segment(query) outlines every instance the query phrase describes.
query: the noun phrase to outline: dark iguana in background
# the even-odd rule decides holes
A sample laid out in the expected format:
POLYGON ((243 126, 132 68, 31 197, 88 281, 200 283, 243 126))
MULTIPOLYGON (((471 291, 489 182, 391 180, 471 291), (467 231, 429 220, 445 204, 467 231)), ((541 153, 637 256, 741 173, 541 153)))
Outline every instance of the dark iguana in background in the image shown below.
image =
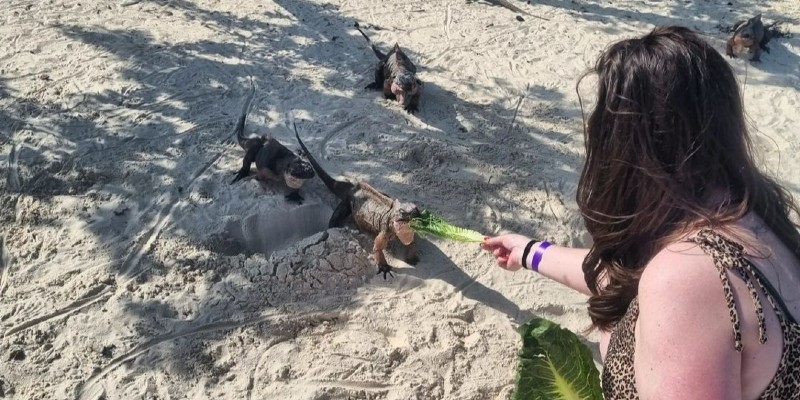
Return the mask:
POLYGON ((236 139, 238 143, 246 152, 244 156, 242 166, 231 183, 232 184, 250 175, 251 164, 255 162, 257 171, 256 179, 262 181, 283 180, 290 189, 285 198, 290 201, 302 204, 304 200, 299 191, 305 181, 314 177, 314 171, 310 163, 291 151, 271 136, 245 137, 244 130, 247 114, 253 95, 251 94, 246 103, 236 127, 236 139))
POLYGON ((392 198, 386 194, 377 190, 365 181, 361 181, 356 184, 344 181, 338 181, 334 179, 324 171, 307 149, 300 138, 295 126, 296 137, 302 149, 318 175, 329 190, 335 194, 341 201, 334 211, 329 222, 329 227, 336 227, 341 226, 345 219, 351 214, 356 225, 360 230, 376 235, 372 250, 375 262, 378 266, 378 273, 383 273, 385 279, 387 274, 391 274, 391 266, 387 263, 384 252, 389 242, 396 236, 406 247, 405 261, 414 266, 418 261, 414 239, 414 232, 409 224, 412 219, 420 216, 420 211, 415 204, 401 201, 392 198))
POLYGON ((750 19, 736 22, 733 27, 733 35, 728 40, 726 46, 726 55, 733 58, 736 57, 735 53, 740 52, 747 48, 752 56, 750 61, 760 61, 761 50, 763 50, 769 53, 769 49, 766 45, 772 37, 772 32, 766 29, 761 19, 761 13, 750 19))
POLYGON ((371 41, 356 22, 354 26, 369 43, 378 60, 375 70, 375 81, 366 87, 367 89, 382 90, 385 98, 390 99, 396 99, 403 107, 407 111, 411 113, 418 111, 419 100, 422 92, 422 82, 416 78, 416 67, 396 43, 388 54, 383 54, 371 41))

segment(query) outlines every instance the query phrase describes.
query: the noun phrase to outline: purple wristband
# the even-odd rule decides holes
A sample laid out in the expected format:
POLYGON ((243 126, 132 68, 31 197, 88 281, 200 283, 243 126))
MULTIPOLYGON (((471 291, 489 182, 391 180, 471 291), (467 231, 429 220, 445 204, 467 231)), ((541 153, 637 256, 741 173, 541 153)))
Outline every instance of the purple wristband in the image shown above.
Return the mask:
POLYGON ((532 260, 531 265, 531 269, 538 272, 538 266, 542 259, 545 249, 551 245, 551 243, 546 241, 542 241, 536 248, 532 260))

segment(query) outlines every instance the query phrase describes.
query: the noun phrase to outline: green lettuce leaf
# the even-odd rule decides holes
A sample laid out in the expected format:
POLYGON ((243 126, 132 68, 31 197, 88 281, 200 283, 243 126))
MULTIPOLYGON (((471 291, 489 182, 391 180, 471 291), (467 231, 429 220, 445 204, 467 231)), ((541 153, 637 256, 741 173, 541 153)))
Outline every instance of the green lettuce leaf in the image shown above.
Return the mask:
POLYGON ((419 217, 412 219, 409 226, 415 231, 419 233, 425 233, 448 239, 469 242, 482 242, 484 236, 479 232, 456 226, 449 223, 442 218, 424 209, 419 217))
POLYGON ((535 318, 518 328, 523 341, 519 356, 516 387, 513 400, 586 400, 603 399, 599 371, 595 365, 590 349, 580 341, 577 335, 553 322, 539 318, 535 318))

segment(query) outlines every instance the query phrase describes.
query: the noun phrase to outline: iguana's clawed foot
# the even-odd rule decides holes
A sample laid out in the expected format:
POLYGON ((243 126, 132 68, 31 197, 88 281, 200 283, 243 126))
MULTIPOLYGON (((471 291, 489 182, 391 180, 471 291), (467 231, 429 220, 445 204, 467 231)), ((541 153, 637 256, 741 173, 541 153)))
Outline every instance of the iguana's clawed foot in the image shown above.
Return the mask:
POLYGON ((411 114, 415 114, 414 113, 419 111, 418 105, 413 104, 405 107, 403 109, 411 114))
POLYGON ((304 198, 300 195, 299 191, 293 191, 285 195, 285 199, 290 202, 296 203, 300 205, 303 204, 304 198))
POLYGON ((385 279, 387 279, 387 274, 393 277, 392 268, 390 265, 386 264, 381 264, 383 265, 378 265, 378 270, 377 274, 379 274, 383 273, 384 280, 385 279))
POLYGON ((237 174, 236 176, 230 184, 233 184, 242 179, 248 176, 249 174, 241 172, 237 172, 236 174, 237 174))

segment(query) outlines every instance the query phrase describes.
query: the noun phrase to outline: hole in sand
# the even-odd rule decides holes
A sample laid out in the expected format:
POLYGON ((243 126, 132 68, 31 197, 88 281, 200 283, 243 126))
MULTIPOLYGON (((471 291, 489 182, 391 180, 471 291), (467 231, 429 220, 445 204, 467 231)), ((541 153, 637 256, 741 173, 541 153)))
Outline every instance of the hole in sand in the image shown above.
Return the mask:
POLYGON ((323 204, 313 203, 303 205, 289 209, 277 209, 267 212, 248 215, 241 220, 229 222, 226 229, 232 239, 239 243, 247 254, 260 253, 268 255, 274 252, 285 248, 304 238, 327 229, 328 222, 332 213, 331 208, 323 204))

